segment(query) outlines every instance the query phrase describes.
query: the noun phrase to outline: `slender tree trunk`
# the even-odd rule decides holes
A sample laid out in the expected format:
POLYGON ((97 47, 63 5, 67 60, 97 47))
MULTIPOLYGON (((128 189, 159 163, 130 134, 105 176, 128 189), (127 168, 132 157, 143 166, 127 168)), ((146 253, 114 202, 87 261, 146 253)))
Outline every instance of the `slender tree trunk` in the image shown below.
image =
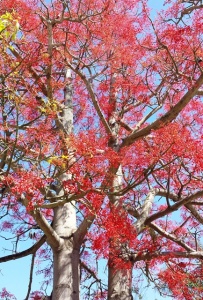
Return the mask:
MULTIPOLYGON (((122 250, 123 246, 121 241, 119 244, 119 238, 112 237, 109 246, 109 259, 108 266, 109 264, 108 271, 108 300, 133 300, 132 293, 132 277, 133 263, 129 261, 127 256, 126 258, 126 250, 124 254, 122 250), (123 253, 123 262, 124 266, 121 270, 116 263, 114 263, 115 255, 119 255, 119 253, 121 257, 123 253)), ((119 166, 113 180, 112 185, 112 189, 118 192, 122 185, 122 180, 123 176, 122 172, 122 168, 123 167, 119 166)), ((111 208, 117 208, 120 204, 120 196, 111 196, 110 199, 111 204, 111 208)), ((122 210, 122 207, 119 208, 122 210)), ((123 248, 126 249, 126 247, 123 248)))
MULTIPOLYGON (((67 203, 54 209, 54 218, 53 227, 55 231, 60 238, 61 242, 59 249, 53 249, 53 254, 54 266, 53 271, 54 275, 52 300, 79 300, 79 286, 80 282, 79 277, 79 263, 80 247, 77 242, 75 236, 74 238, 74 233, 77 229, 76 220, 76 213, 74 203, 67 203)), ((73 109, 72 100, 73 88, 72 83, 71 72, 68 68, 66 75, 66 85, 64 91, 64 105, 65 105, 61 114, 61 120, 63 128, 64 133, 67 135, 71 134, 73 130, 73 109)), ((63 174, 61 177, 61 182, 72 178, 71 174, 63 174)), ((56 194, 64 196, 64 191, 60 183, 56 194)), ((64 152, 66 154, 66 149, 62 149, 64 152)))
POLYGON ((63 300, 67 299, 74 300, 79 300, 79 255, 80 247, 77 246, 77 243, 75 243, 73 234, 76 230, 76 213, 72 203, 68 203, 63 206, 59 207, 58 206, 55 210, 53 227, 56 232, 61 238, 61 246, 58 250, 54 250, 53 253, 54 266, 53 270, 54 274, 53 291, 52 300, 63 300))
MULTIPOLYGON (((132 267, 128 264, 128 268, 119 269, 114 262, 114 253, 115 248, 113 245, 113 249, 111 252, 111 243, 114 244, 113 239, 110 243, 110 249, 108 266, 108 300, 133 300, 132 293, 132 267)), ((110 98, 109 102, 113 108, 112 114, 109 119, 109 124, 112 131, 112 136, 109 141, 109 146, 116 151, 118 150, 118 139, 119 125, 116 118, 115 119, 116 113, 116 105, 117 107, 116 98, 116 91, 114 87, 115 79, 117 74, 114 74, 111 81, 110 98)), ((117 193, 122 186, 123 175, 122 170, 122 166, 112 167, 112 174, 114 174, 114 177, 112 181, 112 190, 117 193)), ((111 209, 119 207, 120 203, 120 196, 111 196, 109 197, 111 209)), ((119 247, 118 252, 122 250, 122 242, 119 247)), ((115 242, 118 246, 119 241, 115 242)))
POLYGON ((129 268, 117 269, 110 260, 109 263, 110 265, 108 271, 109 272, 108 277, 108 300, 131 300, 133 299, 132 294, 132 268, 129 268))

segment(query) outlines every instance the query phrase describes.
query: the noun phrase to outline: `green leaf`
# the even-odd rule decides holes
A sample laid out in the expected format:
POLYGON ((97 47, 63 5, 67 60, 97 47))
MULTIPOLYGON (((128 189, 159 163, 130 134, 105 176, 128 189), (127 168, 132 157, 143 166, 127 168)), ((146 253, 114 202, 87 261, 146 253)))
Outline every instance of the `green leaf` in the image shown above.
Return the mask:
POLYGON ((18 20, 14 19, 12 14, 7 12, 1 16, 0 17, 0 38, 5 40, 5 41, 9 43, 10 41, 14 41, 16 38, 17 34, 19 30, 19 24, 18 20))

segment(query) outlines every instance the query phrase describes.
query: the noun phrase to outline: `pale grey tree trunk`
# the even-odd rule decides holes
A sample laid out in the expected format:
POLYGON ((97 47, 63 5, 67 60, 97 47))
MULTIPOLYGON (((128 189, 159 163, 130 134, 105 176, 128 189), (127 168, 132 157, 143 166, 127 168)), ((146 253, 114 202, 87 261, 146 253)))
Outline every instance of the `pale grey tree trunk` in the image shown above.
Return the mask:
POLYGON ((72 245, 69 245, 70 241, 65 241, 63 248, 57 252, 54 252, 54 276, 53 291, 52 300, 62 300, 66 299, 75 300, 79 300, 79 273, 78 269, 79 265, 79 251, 73 249, 72 245))
MULTIPOLYGON (((123 264, 128 263, 129 269, 124 268, 119 270, 118 266, 114 263, 114 257, 115 253, 122 254, 122 250, 123 246, 121 241, 119 244, 119 237, 117 241, 113 236, 109 246, 108 277, 108 300, 132 300, 132 268, 127 261, 125 263, 125 258, 123 258, 123 264)), ((109 125, 112 131, 112 135, 109 141, 109 146, 117 152, 119 143, 118 137, 119 131, 120 126, 117 119, 117 92, 114 86, 115 80, 117 75, 113 74, 111 79, 110 86, 110 97, 109 102, 113 108, 112 114, 109 118, 109 125)), ((111 171, 114 176, 111 185, 112 191, 117 192, 122 188, 123 174, 121 165, 116 166, 112 167, 111 171)), ((113 209, 118 208, 122 210, 122 206, 120 202, 120 196, 111 195, 109 196, 110 204, 110 208, 113 209)))
MULTIPOLYGON (((60 247, 57 249, 53 249, 53 274, 54 278, 53 283, 53 287, 52 300, 79 300, 79 286, 80 282, 79 275, 79 264, 80 248, 74 236, 74 232, 77 230, 76 219, 76 213, 74 203, 67 203, 62 206, 56 207, 54 210, 54 215, 53 228, 60 238, 60 247)), ((64 90, 64 107, 60 117, 60 123, 65 134, 68 135, 72 133, 73 129, 73 113, 72 96, 73 90, 70 70, 68 68, 66 75, 67 84, 64 90)), ((72 178, 71 174, 64 174, 60 176, 60 181, 58 188, 57 195, 64 196, 64 191, 61 182, 72 178)))
MULTIPOLYGON (((79 277, 79 266, 80 246, 74 236, 77 229, 76 220, 76 212, 73 203, 67 203, 62 206, 56 207, 54 210, 54 217, 53 228, 54 230, 60 238, 60 245, 58 249, 53 249, 53 274, 54 278, 53 283, 53 289, 52 300, 62 300, 66 299, 75 300, 79 300, 79 286, 80 282, 79 277)), ((69 175, 62 175, 60 180, 68 179, 69 175)), ((58 195, 63 195, 63 188, 58 193, 58 195)))
POLYGON ((133 299, 132 294, 132 268, 126 269, 118 269, 111 266, 109 266, 108 273, 109 271, 108 280, 108 300, 131 300, 133 299))

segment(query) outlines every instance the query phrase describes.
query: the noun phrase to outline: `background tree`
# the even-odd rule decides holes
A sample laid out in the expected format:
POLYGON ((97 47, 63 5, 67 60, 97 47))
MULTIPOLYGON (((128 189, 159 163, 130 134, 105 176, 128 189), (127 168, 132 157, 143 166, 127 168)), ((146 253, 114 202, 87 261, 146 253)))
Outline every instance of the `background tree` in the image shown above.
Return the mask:
MULTIPOLYGON (((140 270, 164 294, 170 293, 177 299, 201 299, 203 295, 202 288, 202 266, 203 250, 201 245, 203 192, 202 173, 202 123, 203 107, 201 98, 203 94, 202 51, 202 1, 166 1, 166 9, 152 23, 146 1, 134 0, 36 1, 2 0, 0 11, 0 41, 1 45, 0 70, 1 125, 0 132, 1 159, 0 163, 1 193, 1 230, 15 236, 15 247, 11 255, 0 258, 0 263, 30 255, 32 260, 26 300, 30 297, 33 267, 36 255, 43 260, 50 259, 51 263, 43 271, 51 282, 53 273, 53 291, 50 299, 79 299, 79 286, 84 284, 83 290, 87 299, 132 299, 132 290, 139 292, 140 272, 133 274, 133 270, 140 270), (103 257, 108 259, 108 288, 101 282, 96 271, 96 261, 103 257), (19 252, 18 244, 29 237, 36 242, 25 251, 19 252)), ((1 298, 12 297, 4 288, 1 293, 1 298)), ((36 300, 42 296, 38 291, 31 295, 36 300)))

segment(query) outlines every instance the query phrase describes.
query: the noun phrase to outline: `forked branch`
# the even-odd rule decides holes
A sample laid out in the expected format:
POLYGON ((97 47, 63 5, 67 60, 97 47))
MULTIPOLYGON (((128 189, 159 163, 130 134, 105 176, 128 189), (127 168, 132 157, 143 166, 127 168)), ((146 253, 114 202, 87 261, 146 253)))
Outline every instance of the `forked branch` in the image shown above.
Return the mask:
POLYGON ((202 86, 203 82, 203 74, 201 74, 193 87, 190 89, 188 91, 175 106, 172 107, 169 111, 152 123, 144 128, 140 130, 135 130, 123 140, 123 142, 120 147, 128 146, 134 143, 135 141, 144 137, 151 133, 152 130, 157 130, 161 128, 176 119, 176 118, 179 114, 186 106, 198 92, 199 88, 202 86))

